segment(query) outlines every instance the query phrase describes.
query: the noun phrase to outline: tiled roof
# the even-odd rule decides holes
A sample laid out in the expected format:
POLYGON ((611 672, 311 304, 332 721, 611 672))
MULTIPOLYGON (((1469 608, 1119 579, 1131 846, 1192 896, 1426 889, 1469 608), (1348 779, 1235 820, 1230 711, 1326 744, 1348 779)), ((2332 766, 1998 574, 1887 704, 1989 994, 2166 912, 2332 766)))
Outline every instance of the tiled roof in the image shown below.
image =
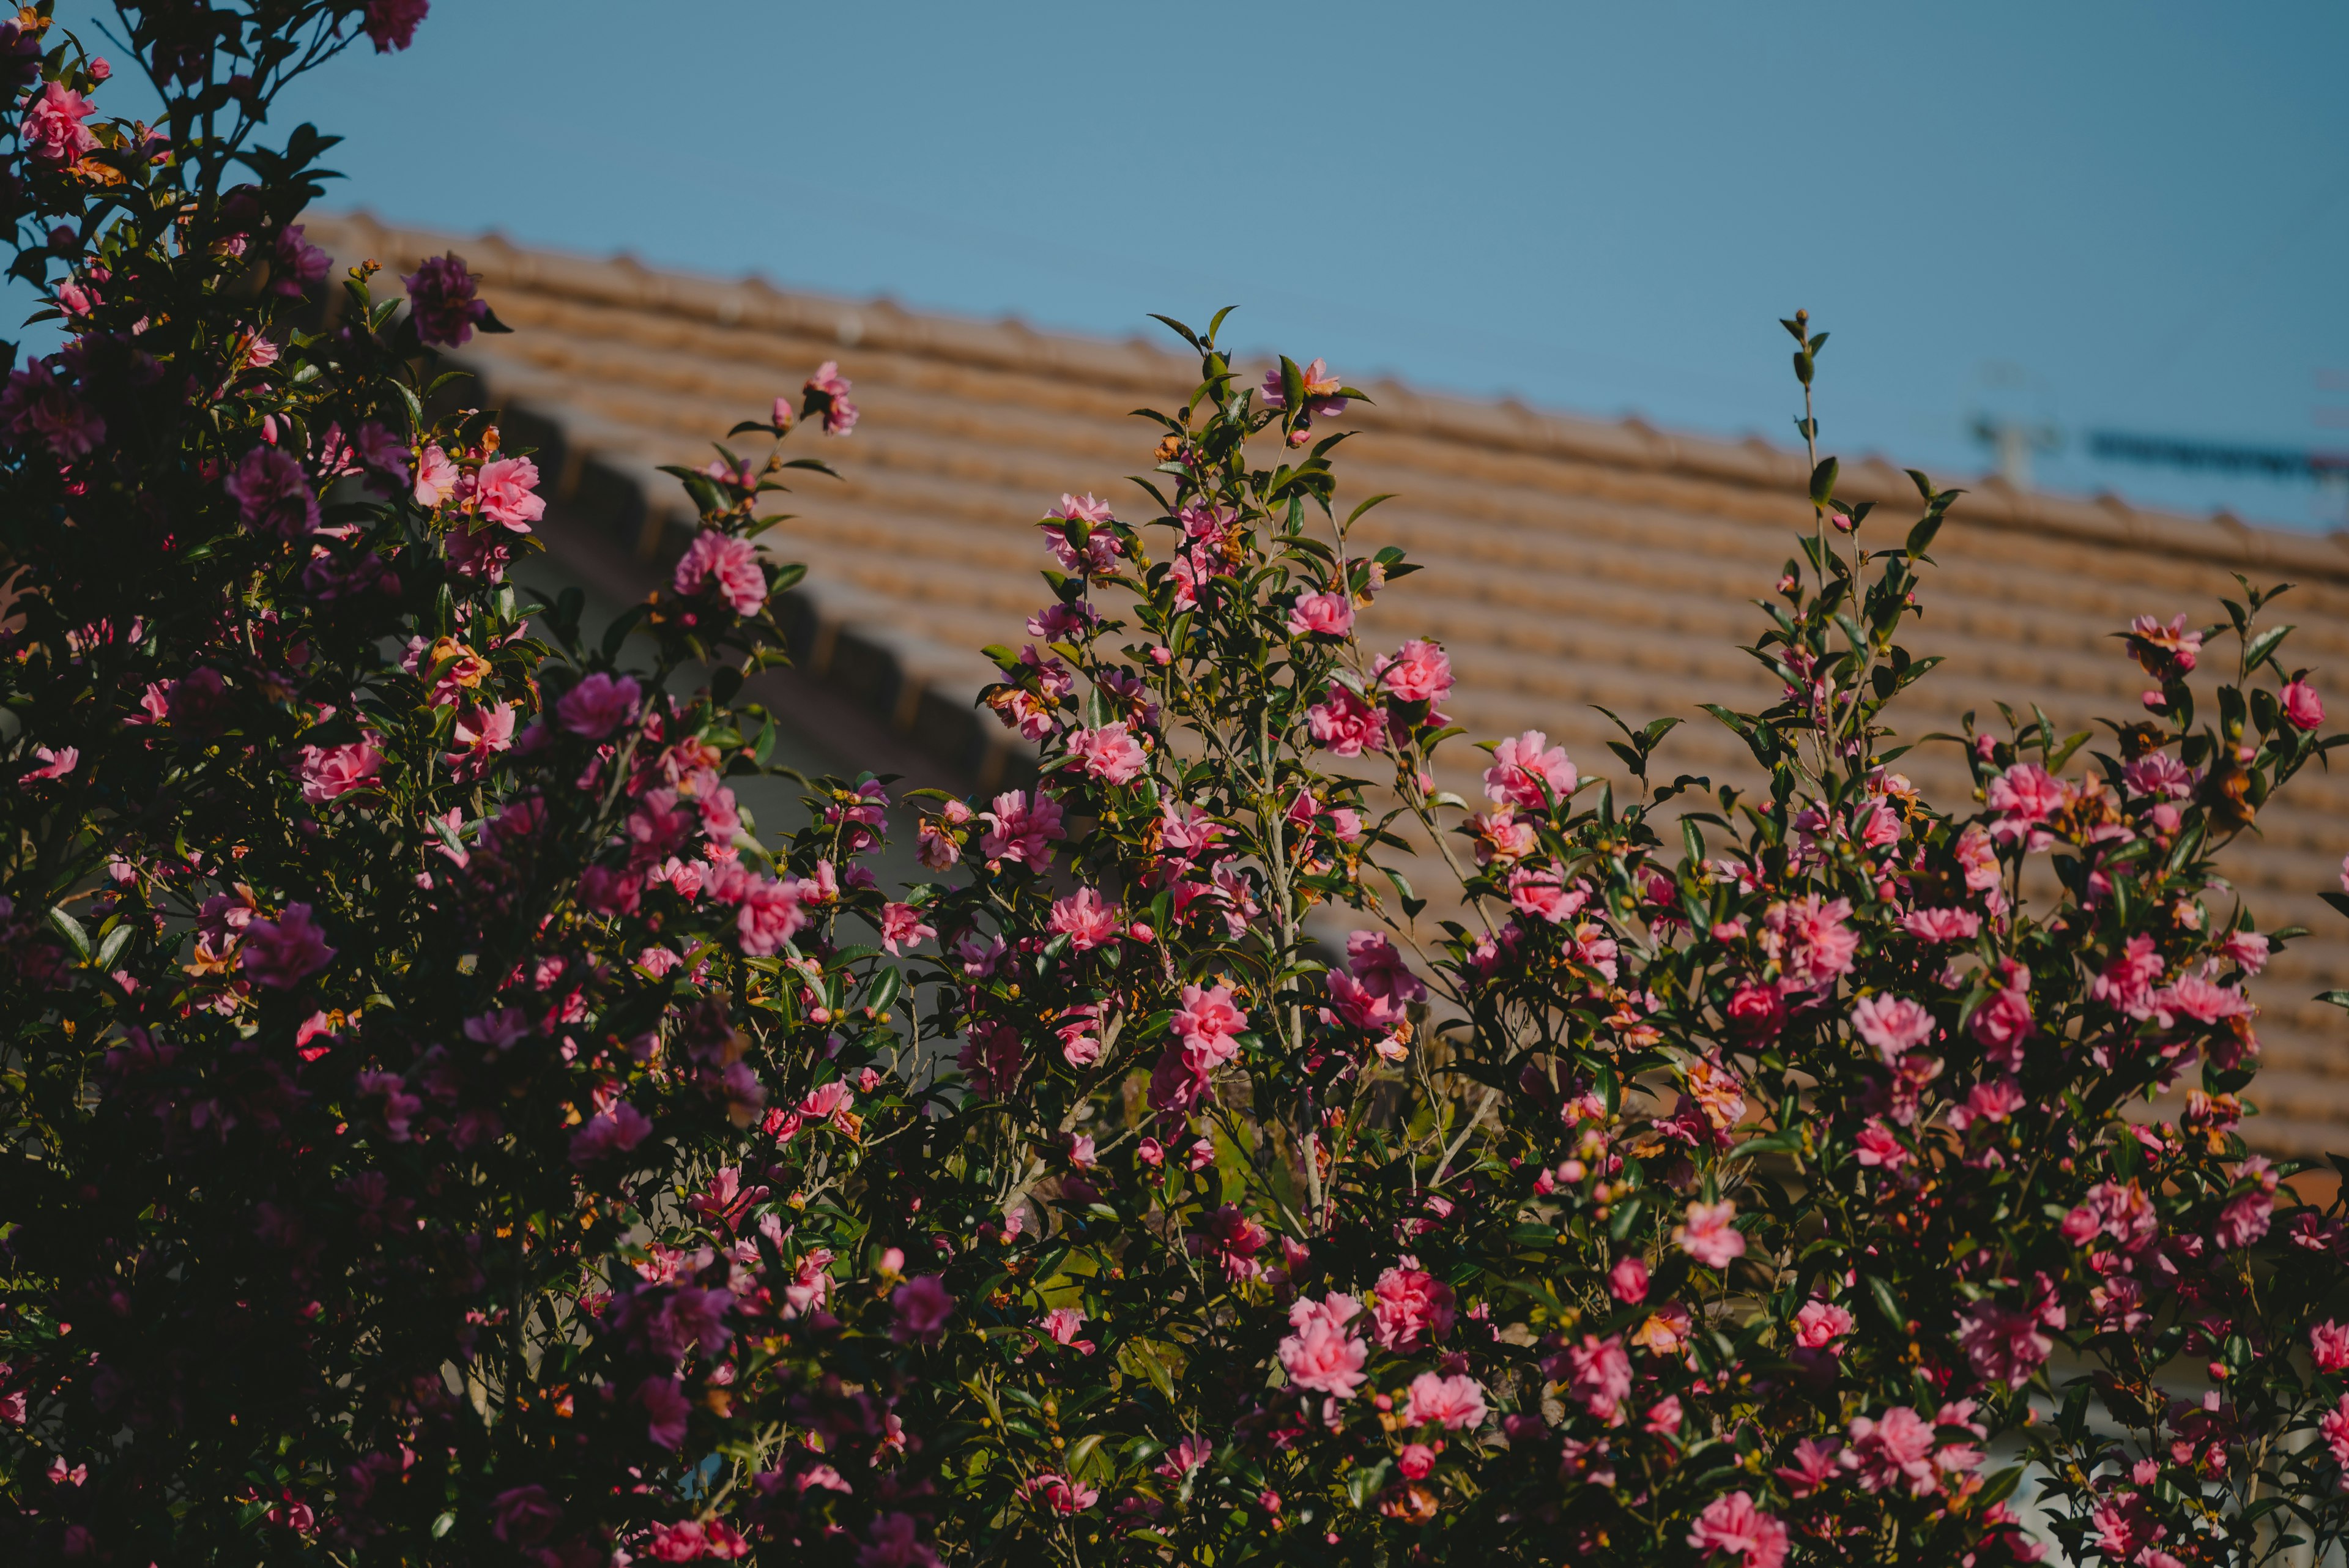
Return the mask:
MULTIPOLYGON (((1140 340, 1111 342, 975 321, 517 247, 501 239, 398 231, 359 216, 310 218, 310 235, 348 262, 372 255, 396 269, 453 247, 473 265, 512 336, 479 337, 455 358, 477 373, 521 441, 539 447, 572 547, 638 561, 647 582, 692 522, 681 492, 656 465, 708 459, 711 439, 797 386, 816 360, 840 358, 865 416, 852 439, 829 449, 847 483, 794 493, 799 516, 768 537, 775 550, 811 566, 793 604, 806 678, 859 707, 965 782, 985 786, 1022 765, 1015 743, 971 702, 993 670, 974 649, 1009 640, 1042 597, 1036 517, 1065 490, 1124 499, 1152 436, 1129 410, 1187 396, 1196 364, 1140 340)), ((1372 640, 1428 634, 1446 643, 1461 683, 1447 710, 1475 736, 1544 728, 1589 770, 1607 759, 1599 702, 1635 721, 1669 713, 1693 719, 1668 741, 1662 767, 1733 779, 1752 770, 1742 746, 1692 705, 1768 706, 1777 691, 1737 646, 1758 627, 1750 601, 1766 591, 1809 518, 1802 458, 1758 441, 1731 442, 1373 384, 1345 421, 1361 431, 1340 468, 1350 496, 1396 492, 1374 521, 1427 568, 1363 617, 1372 640)), ((2238 570, 2258 582, 2290 580, 2298 658, 2330 672, 2349 701, 2349 549, 2330 539, 2007 490, 1995 479, 1976 483, 1939 538, 1913 651, 1948 656, 1899 718, 1910 737, 1955 727, 1961 711, 2037 703, 2067 730, 2136 711, 2144 680, 2105 633, 2146 610, 2208 618, 2238 570)), ((2302 923, 2318 934, 2282 953, 2257 986, 2267 1069, 2253 1092, 2266 1112, 2245 1130, 2280 1152, 2349 1147, 2349 1020, 2307 998, 2349 981, 2349 928, 2315 897, 2349 847, 2349 779, 2312 770, 2230 852, 2229 869, 2267 929, 2302 923)), ((1902 514, 1916 493, 1897 466, 1874 459, 1847 465, 1838 490, 1902 514)), ((1962 801, 1970 785, 1953 748, 1924 747, 1899 763, 1934 800, 1962 801)), ((1445 786, 1473 796, 1482 754, 1457 744, 1445 786)))

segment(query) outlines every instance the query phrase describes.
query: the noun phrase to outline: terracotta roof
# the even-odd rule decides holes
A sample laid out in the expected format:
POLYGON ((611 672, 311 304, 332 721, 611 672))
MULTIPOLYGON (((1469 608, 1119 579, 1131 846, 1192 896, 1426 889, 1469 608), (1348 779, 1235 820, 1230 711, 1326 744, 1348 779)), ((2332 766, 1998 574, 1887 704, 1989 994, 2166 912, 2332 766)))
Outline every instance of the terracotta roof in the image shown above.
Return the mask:
MULTIPOLYGON (((1123 500, 1151 435, 1129 410, 1186 396, 1196 364, 1140 339, 1112 342, 704 277, 382 225, 365 216, 320 217, 308 233, 347 262, 371 255, 396 268, 453 247, 474 266, 512 336, 479 337, 455 358, 480 376, 521 442, 540 446, 569 547, 638 563, 646 582, 692 524, 681 491, 656 465, 708 460, 710 440, 796 387, 817 360, 839 358, 866 417, 833 451, 847 483, 802 489, 771 547, 811 567, 791 607, 811 695, 862 713, 965 783, 986 787, 1023 766, 1017 742, 971 703, 992 670, 975 649, 1010 640, 1042 597, 1035 518, 1064 490, 1123 500)), ((1777 692, 1737 646, 1809 515, 1800 453, 1380 384, 1350 414, 1342 481, 1352 497, 1393 491, 1376 528, 1428 567, 1363 618, 1372 640, 1424 633, 1446 643, 1461 682, 1448 711, 1475 736, 1544 728, 1588 770, 1606 760, 1600 702, 1635 721, 1671 712, 1692 719, 1667 742, 1663 768, 1740 778, 1752 767, 1740 743, 1692 708, 1697 700, 1766 707, 1777 692)), ((1911 737, 1955 726, 1961 711, 2036 702, 2067 730, 2137 711, 2144 680, 2105 633, 2142 611, 2210 617, 2234 573, 2299 585, 2285 602, 2302 661, 2349 673, 2349 549, 2330 539, 2011 490, 1993 479, 1975 482, 1938 541, 1913 651, 1948 656, 1901 718, 1911 737)), ((2265 1057, 2253 1140, 2282 1152, 2349 1146, 2349 1023, 2307 997, 2349 981, 2349 928, 2315 897, 2349 847, 2349 779, 2312 771, 2261 817, 2261 836, 2230 850, 2230 869, 2265 927, 2311 927, 2258 983, 2265 1057)), ((1916 492, 1897 465, 1874 458, 1846 464, 1841 492, 1909 512, 1916 492)), ((1952 748, 1927 747, 1898 764, 1940 802, 1963 801, 1970 784, 1952 748)), ((1473 796, 1482 754, 1460 744, 1444 785, 1473 796)))

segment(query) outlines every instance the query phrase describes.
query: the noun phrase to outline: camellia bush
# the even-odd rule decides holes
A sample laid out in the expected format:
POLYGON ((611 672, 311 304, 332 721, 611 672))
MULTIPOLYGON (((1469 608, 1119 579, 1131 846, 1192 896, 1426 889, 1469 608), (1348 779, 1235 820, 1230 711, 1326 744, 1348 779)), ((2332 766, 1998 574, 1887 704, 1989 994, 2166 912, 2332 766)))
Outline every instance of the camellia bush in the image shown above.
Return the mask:
MULTIPOLYGON (((985 701, 1041 750, 1037 785, 980 800, 820 780, 788 832, 751 822, 729 781, 766 773, 780 719, 740 700, 744 677, 782 656, 771 597, 797 578, 754 545, 802 425, 851 431, 850 385, 828 364, 683 481, 704 524, 660 592, 600 633, 527 590, 540 474, 433 356, 500 327, 454 255, 388 286, 370 262, 338 275, 301 231, 325 137, 259 138, 275 93, 351 43, 404 47, 423 4, 123 6, 119 31, 165 107, 153 125, 101 114, 110 68, 35 10, 0 29, 18 117, 3 198, 57 350, 16 356, 0 402, 5 735, 0 1198, 0 1545, 11 1561, 179 1563, 2196 1563, 2326 1560, 2349 1532, 2344 1221, 2243 1144, 2259 1048, 2244 983, 2294 931, 2261 931, 2214 870, 2282 784, 2340 742, 2251 586, 2215 625, 2142 617, 2122 644, 2155 681, 2143 716, 2068 738, 2033 718, 1954 736, 1978 788, 1944 811, 1902 777, 1893 705, 1932 665, 1899 646, 1952 493, 1918 476, 1920 518, 1896 540, 1816 462, 1814 530, 1764 599, 1752 650, 1785 687, 1768 712, 1711 711, 1752 750, 1749 783, 1651 782, 1671 722, 1625 729, 1610 783, 1531 732, 1493 742, 1478 802, 1436 791, 1451 668, 1433 642, 1366 648, 1355 616, 1413 569, 1337 491, 1332 425, 1359 395, 1314 362, 1245 378, 1208 329, 1195 392, 1158 425, 1133 505, 1065 495, 1040 526, 1049 593, 985 701), (885 890, 864 865, 907 803, 928 883, 885 890), (1447 864, 1457 886, 1423 902, 1404 864, 1447 864)), ((1789 321, 1816 459, 1808 391, 1824 336, 1789 321)))

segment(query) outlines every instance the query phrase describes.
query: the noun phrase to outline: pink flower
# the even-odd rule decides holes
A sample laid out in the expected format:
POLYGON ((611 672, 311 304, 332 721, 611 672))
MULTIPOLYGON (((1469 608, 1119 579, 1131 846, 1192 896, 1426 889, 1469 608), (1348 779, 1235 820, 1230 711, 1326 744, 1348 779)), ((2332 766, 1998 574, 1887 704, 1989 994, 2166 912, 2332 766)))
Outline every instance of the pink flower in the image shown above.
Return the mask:
POLYGON ((901 1511, 880 1515, 868 1529, 871 1543, 860 1549, 856 1559, 857 1568, 938 1568, 936 1553, 918 1541, 916 1521, 901 1511))
POLYGON ((2323 722, 2325 713, 2323 705, 2316 691, 2305 680, 2296 679, 2284 686, 2278 694, 2284 720, 2293 728, 2302 731, 2313 731, 2323 722))
POLYGON ((1930 909, 1911 911, 1902 918, 1901 926, 1909 933, 1929 942, 1940 943, 1971 940, 1979 932, 1982 919, 1974 912, 1959 909, 1930 909))
POLYGON ((1154 1469, 1154 1473, 1170 1480, 1178 1480, 1201 1467, 1213 1457, 1214 1444, 1203 1436, 1192 1435, 1182 1438, 1171 1448, 1154 1469))
POLYGON ((1124 917, 1117 906, 1105 901, 1098 890, 1088 886, 1051 904, 1047 928, 1055 934, 1068 935, 1071 950, 1081 953, 1113 942, 1121 933, 1124 917))
POLYGON ((1454 681, 1449 659, 1439 644, 1423 639, 1411 639, 1396 654, 1381 656, 1373 666, 1372 678, 1398 701, 1415 703, 1439 701, 1451 691, 1454 681))
POLYGON ((2197 774, 2176 757, 2162 752, 2152 752, 2126 764, 2122 773, 2125 785, 2132 794, 2159 799, 2182 799, 2193 793, 2197 774))
POLYGON ((2142 1022, 2154 1016, 2156 990, 2167 966, 2151 936, 2141 935, 2130 939, 2123 953, 2108 964, 2090 984, 2090 997, 2142 1022))
POLYGON ((1925 1496, 1936 1489, 1934 1427, 1911 1408, 1896 1406, 1878 1417, 1857 1417, 1849 1425, 1850 1446, 1842 1459, 1845 1468, 1857 1471, 1861 1486, 1871 1493, 1891 1488, 1904 1490, 1915 1496, 1925 1496))
POLYGON ((477 476, 475 493, 481 515, 516 533, 530 533, 530 524, 544 517, 545 501, 534 493, 541 478, 533 462, 527 458, 500 458, 484 464, 477 476))
POLYGON ((417 505, 427 510, 434 509, 450 500, 456 493, 460 476, 455 465, 438 444, 428 444, 423 450, 418 468, 412 494, 417 505))
POLYGON ((1699 1263, 1716 1269, 1723 1268, 1746 1251, 1745 1239, 1733 1227, 1736 1210, 1734 1202, 1727 1200, 1715 1203, 1692 1202, 1686 1208, 1683 1224, 1673 1231, 1673 1241, 1699 1263))
POLYGON ((720 599, 739 616, 756 616, 766 603, 768 586, 755 546, 748 541, 706 528, 698 535, 678 565, 672 580, 675 592, 691 598, 714 586, 720 599))
POLYGON ((562 1518, 563 1511, 544 1488, 534 1484, 504 1490, 492 1500, 493 1533, 498 1540, 517 1546, 530 1546, 546 1538, 562 1518))
POLYGON ((1795 1324, 1796 1343, 1802 1348, 1814 1351, 1833 1349, 1840 1339, 1850 1334, 1855 1324, 1854 1315, 1840 1306, 1817 1297, 1806 1302, 1796 1314, 1795 1324))
MULTIPOLYGON (((1346 409, 1348 399, 1337 395, 1342 383, 1328 372, 1324 358, 1317 358, 1300 370, 1306 412, 1315 417, 1335 417, 1346 409)), ((1277 366, 1267 372, 1260 399, 1267 408, 1286 409, 1286 390, 1282 370, 1277 366)))
POLYGON ((41 764, 21 775, 20 784, 47 779, 60 779, 69 775, 78 765, 79 759, 78 749, 71 746, 55 749, 44 745, 33 747, 34 755, 41 759, 41 764))
POLYGON ((1372 1291, 1373 1338, 1381 1348, 1401 1352, 1417 1348, 1447 1335, 1454 1320, 1454 1294, 1447 1284, 1420 1268, 1415 1258, 1406 1257, 1381 1275, 1372 1291))
POLYGON ((2222 955, 2251 975, 2262 971, 2270 958, 2271 942, 2264 934, 2248 930, 2236 930, 2229 933, 2221 946, 2222 955))
POLYGON ((1544 732, 1528 730, 1516 738, 1502 740, 1493 750, 1494 762, 1484 775, 1485 795, 1492 802, 1538 813, 1547 809, 1543 786, 1547 784, 1549 795, 1563 804, 1578 784, 1578 773, 1562 747, 1549 747, 1544 732))
POLYGON ((1837 1439, 1804 1438, 1790 1454, 1791 1464, 1776 1468, 1775 1474, 1786 1484, 1790 1494, 1798 1499, 1808 1497, 1822 1489, 1839 1473, 1837 1439))
POLYGON ((2349 1327, 2329 1320, 2313 1326, 2310 1336, 2311 1346, 2316 1366, 2320 1372, 2335 1373, 2349 1369, 2349 1327))
POLYGON ((73 388, 57 381, 49 362, 37 360, 8 375, 5 391, 0 391, 0 419, 19 437, 42 440, 58 458, 69 460, 88 455, 105 436, 106 422, 73 388))
POLYGON ((1488 1410, 1483 1388, 1476 1381, 1464 1375, 1440 1376, 1433 1373, 1423 1373, 1413 1380, 1403 1419, 1407 1427, 1433 1423, 1454 1430, 1476 1428, 1486 1419, 1488 1410))
POLYGON ((1229 1059, 1238 1049, 1231 1038, 1246 1031, 1250 1021, 1226 986, 1219 984, 1206 989, 1194 984, 1183 986, 1171 1026, 1185 1047, 1214 1057, 1218 1062, 1229 1059))
POLYGON ((1627 1305, 1638 1304, 1646 1299, 1650 1286, 1650 1272, 1644 1262, 1634 1253, 1618 1261, 1609 1271, 1608 1277, 1609 1293, 1618 1302, 1627 1305))
POLYGON ((1790 994, 1824 990, 1854 966, 1858 935, 1844 923, 1852 912, 1848 899, 1824 900, 1811 894, 1799 900, 1773 904, 1765 913, 1762 945, 1766 954, 1778 960, 1782 966, 1781 988, 1790 994))
POLYGON ((599 670, 585 677, 563 695, 556 708, 557 718, 564 729, 589 739, 601 739, 609 735, 634 714, 642 692, 634 678, 624 675, 616 678, 599 670))
POLYGON ((274 245, 274 277, 270 286, 272 292, 288 298, 298 298, 326 278, 331 267, 331 257, 322 249, 306 241, 304 225, 293 224, 280 230, 274 245))
POLYGON ((2321 1435, 2336 1463, 2349 1468, 2349 1394, 2344 1394, 2334 1408, 2324 1416, 2320 1424, 2321 1435))
POLYGON ((1024 793, 1013 791, 995 796, 991 809, 978 815, 988 826, 980 836, 980 853, 989 860, 1013 861, 1039 869, 1049 860, 1049 843, 1067 836, 1061 826, 1063 814, 1060 804, 1039 792, 1031 808, 1024 793))
POLYGON ((742 873, 738 869, 733 877, 726 879, 715 889, 720 898, 738 906, 736 923, 740 947, 747 957, 771 957, 808 923, 798 884, 787 884, 763 876, 742 873))
POLYGON ((363 27, 378 53, 399 52, 410 47, 416 29, 429 13, 429 0, 368 0, 363 27))
POLYGON ((1582 887, 1564 888, 1559 871, 1554 867, 1518 867, 1510 873, 1506 886, 1512 908, 1551 924, 1560 924, 1580 912, 1589 895, 1582 887))
POLYGON ((891 1333, 899 1343, 933 1339, 942 1333, 956 1305, 938 1275, 920 1275, 905 1280, 890 1296, 895 1317, 891 1333))
POLYGON ((2053 1347, 2053 1340, 2041 1332, 2037 1316, 1983 1300, 1961 1314, 1956 1341, 1966 1352, 1975 1373, 1988 1382, 2003 1383, 2015 1389, 2026 1385, 2036 1369, 2044 1364, 2053 1347))
POLYGON ((885 903, 881 928, 885 948, 894 955, 937 934, 935 929, 922 922, 920 912, 915 906, 895 902, 885 903))
POLYGON ((1334 1293, 1320 1303, 1300 1298, 1290 1312, 1290 1323, 1297 1332, 1280 1340, 1277 1352, 1294 1386, 1342 1399, 1350 1398, 1363 1382, 1368 1348, 1362 1340, 1349 1334, 1344 1325, 1361 1311, 1359 1302, 1348 1295, 1334 1293))
POLYGON ((2181 612, 2166 626, 2152 615, 2140 615, 2133 621, 2127 643, 2147 673, 2165 681, 2181 678, 2195 670, 2203 639, 2201 631, 2187 629, 2187 617, 2181 612))
POLYGON ((1070 754, 1082 759, 1084 772, 1092 777, 1116 786, 1131 783, 1144 768, 1148 757, 1141 746, 1129 733, 1127 725, 1121 721, 1095 730, 1077 730, 1069 736, 1070 754))
POLYGON ((633 1150, 645 1141, 653 1128, 650 1119, 624 1099, 584 1121, 574 1135, 568 1154, 573 1164, 584 1168, 610 1156, 633 1150))
POLYGON ((1620 1335, 1611 1335, 1603 1340, 1586 1334, 1579 1345, 1568 1346, 1566 1353, 1568 1391, 1592 1416, 1613 1424, 1619 1420, 1621 1402, 1630 1395, 1632 1385, 1630 1364, 1620 1335))
POLYGON ((297 768, 303 800, 317 805, 375 783, 383 760, 382 754, 368 739, 330 748, 301 747, 297 768))
POLYGON ((1332 683, 1320 702, 1307 709, 1308 730, 1315 744, 1340 757, 1352 757, 1384 744, 1387 730, 1386 714, 1347 687, 1332 683))
POLYGON ((478 281, 460 257, 451 254, 424 260, 415 274, 402 277, 419 341, 427 345, 460 346, 470 340, 475 326, 487 316, 487 304, 478 298, 478 281))
POLYGON ((1889 1170, 1897 1170, 1909 1162, 1911 1158, 1909 1149, 1900 1142, 1899 1136, 1881 1117, 1870 1118, 1863 1127, 1855 1140, 1857 1162, 1864 1168, 1879 1168, 1889 1170))
POLYGON ((1083 1355, 1091 1355, 1095 1347, 1091 1341, 1081 1341, 1077 1337, 1085 1321, 1085 1314, 1080 1310, 1069 1307, 1057 1307, 1046 1313, 1039 1324, 1052 1341, 1061 1345, 1074 1348, 1083 1355))
POLYGON ((1744 1042, 1775 1039, 1786 1023, 1787 1010, 1784 996, 1774 987, 1748 983, 1741 985, 1732 997, 1725 1010, 1725 1020, 1732 1033, 1744 1042))
POLYGON ((1887 1065, 1894 1064, 1908 1051, 1930 1040, 1937 1028, 1932 1014, 1917 1002, 1902 997, 1869 996, 1856 1002, 1850 1015, 1854 1028, 1865 1043, 1876 1049, 1887 1065))
POLYGON ((2158 1010, 2164 1014, 2181 1014, 2205 1025, 2253 1012, 2253 1004, 2240 992, 2216 984, 2198 973, 2182 974, 2173 984, 2157 994, 2154 1000, 2158 1010))
POLYGON ((1759 1510, 1750 1492, 1740 1490, 1713 1500, 1699 1515, 1688 1536, 1688 1544, 1702 1552, 1733 1556, 1741 1568, 1782 1568, 1788 1551, 1788 1532, 1784 1523, 1759 1510))
POLYGON ((853 384, 839 375, 836 361, 824 361, 803 384, 802 417, 821 416, 823 429, 827 435, 843 435, 851 433, 859 417, 858 408, 847 399, 853 384))
POLYGON ((266 444, 249 449, 223 483, 228 494, 238 504, 241 520, 254 532, 294 538, 315 533, 321 523, 317 496, 298 462, 292 456, 266 444))
POLYGON ((2007 960, 2002 973, 2002 983, 1974 1011, 1969 1026, 1974 1037, 1985 1046, 1988 1058, 2012 1071, 2021 1066, 2023 1044, 2035 1028, 2029 1005, 2029 970, 2007 960))
POLYGON ((322 931, 312 920, 312 907, 305 903, 289 903, 275 920, 252 919, 245 927, 240 952, 240 970, 252 983, 273 989, 288 990, 326 967, 338 950, 325 944, 322 931))
POLYGON ((2220 1246, 2229 1250, 2239 1250, 2263 1237, 2271 1229, 2274 1199, 2268 1192, 2255 1191, 2235 1198, 2221 1209, 2215 1233, 2220 1246))
POLYGON ((2046 835, 2034 830, 2064 807, 2066 795, 2064 786, 2036 763, 2016 763, 1989 782, 1986 799, 1991 810, 2002 815, 1991 828, 1992 836, 2004 843, 2029 835, 2033 848, 2043 846, 2046 835))
POLYGON ((647 1437, 657 1446, 673 1450, 681 1447, 685 1438, 690 1408, 680 1382, 674 1378, 656 1377, 647 1379, 639 1386, 636 1400, 647 1412, 647 1437))
POLYGON ((28 102, 19 129, 24 148, 38 161, 57 165, 71 165, 97 147, 97 137, 81 123, 95 112, 94 108, 81 94, 51 80, 28 102))
POLYGON ((1420 1480, 1431 1473, 1436 1461, 1436 1456, 1433 1449, 1424 1444, 1413 1443, 1405 1445, 1398 1450, 1396 1457, 1397 1469, 1402 1475, 1410 1480, 1420 1480))
POLYGON ((2013 1078, 1977 1083, 1969 1092, 1965 1105, 1951 1109, 1949 1115, 1951 1125, 1961 1133, 1977 1118, 1999 1125, 2011 1118, 2025 1103, 2020 1085, 2013 1078))
POLYGON ((1342 593, 1327 592, 1301 595, 1290 609, 1287 625, 1291 636, 1342 636, 1351 628, 1354 619, 1354 611, 1350 598, 1342 593))

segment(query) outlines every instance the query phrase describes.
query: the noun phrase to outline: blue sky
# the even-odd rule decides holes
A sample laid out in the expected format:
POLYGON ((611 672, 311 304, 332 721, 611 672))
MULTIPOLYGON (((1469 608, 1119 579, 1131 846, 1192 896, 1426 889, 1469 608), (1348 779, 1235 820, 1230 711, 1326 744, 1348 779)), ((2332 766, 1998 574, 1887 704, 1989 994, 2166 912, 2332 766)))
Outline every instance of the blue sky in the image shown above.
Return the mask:
POLYGON ((2037 460, 2040 483, 2308 526, 2349 515, 2349 493, 2095 463, 2076 435, 2098 428, 2349 450, 2349 7, 2296 0, 2247 5, 1975 2, 1963 6, 1627 5, 791 5, 717 0, 439 0, 411 54, 339 61, 287 107, 350 139, 334 160, 351 177, 334 198, 398 221, 594 252, 1101 334, 1148 330, 1153 309, 1196 319, 1232 303, 1237 340, 1422 384, 1708 431, 1790 439, 1791 382, 1777 317, 1804 305, 1832 332, 1822 404, 1827 444, 1957 471, 1987 462, 1966 431, 1978 412, 2056 426, 2072 444, 2037 460))

